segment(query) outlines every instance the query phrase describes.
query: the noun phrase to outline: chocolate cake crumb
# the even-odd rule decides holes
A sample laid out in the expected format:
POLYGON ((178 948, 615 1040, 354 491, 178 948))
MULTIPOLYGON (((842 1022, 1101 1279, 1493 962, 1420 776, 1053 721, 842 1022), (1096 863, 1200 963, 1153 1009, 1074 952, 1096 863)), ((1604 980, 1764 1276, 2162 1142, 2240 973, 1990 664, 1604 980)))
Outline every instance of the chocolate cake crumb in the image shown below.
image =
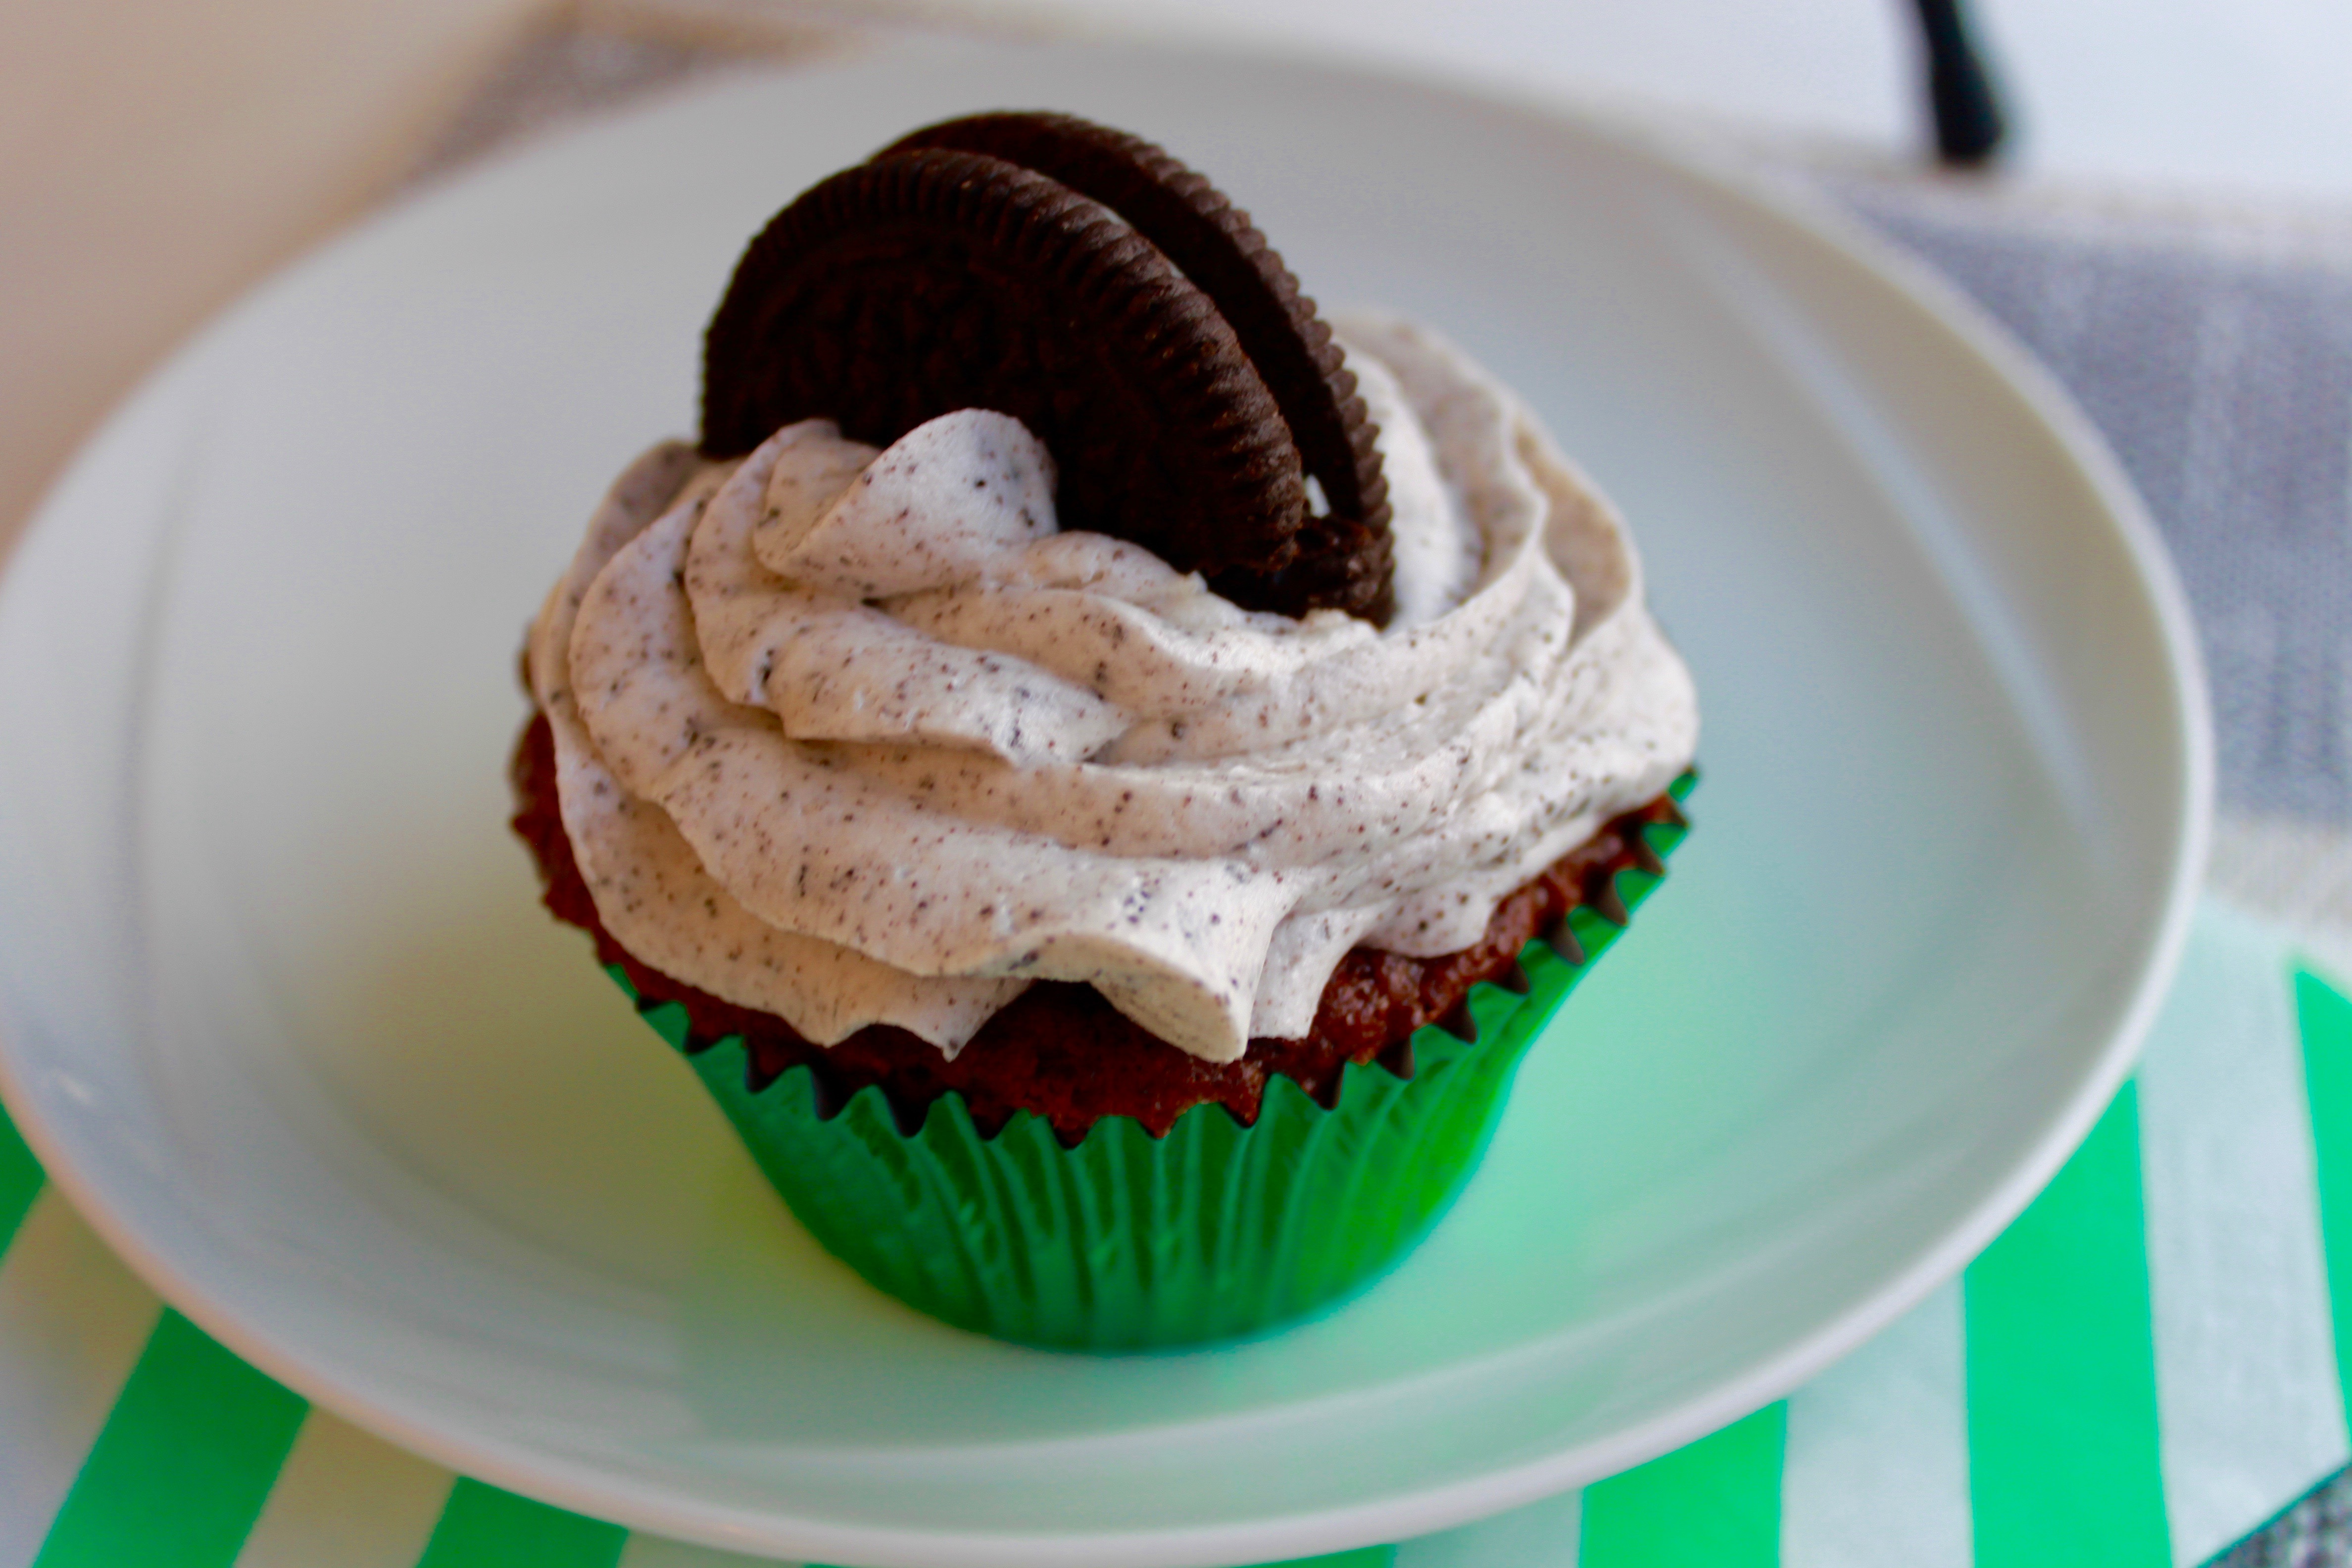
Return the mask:
POLYGON ((1196 1104, 1219 1103, 1244 1126, 1255 1122, 1269 1077, 1286 1076, 1321 1104, 1337 1094, 1345 1064, 1375 1064, 1402 1078, 1412 1074, 1412 1034, 1427 1023, 1472 1038, 1467 996, 1478 981, 1525 984, 1517 955, 1538 937, 1577 963, 1574 940, 1559 938, 1575 906, 1623 914, 1613 886, 1617 873, 1643 866, 1643 827, 1683 821, 1666 795, 1616 818, 1499 902, 1480 942, 1455 952, 1424 960, 1359 946, 1344 956, 1323 992, 1312 1032, 1302 1039, 1254 1038, 1239 1061, 1212 1064, 1173 1047, 1119 1013, 1090 985, 1037 981, 993 1016, 953 1059, 905 1028, 874 1024, 828 1047, 812 1044, 778 1016, 732 1005, 637 961, 604 927, 561 822, 551 724, 536 712, 519 741, 509 770, 518 806, 511 824, 538 861, 547 909, 592 935, 600 963, 621 967, 646 1006, 676 1001, 687 1010, 689 1048, 737 1035, 744 1040, 755 1088, 798 1066, 809 1066, 820 1095, 836 1106, 869 1085, 880 1085, 903 1125, 916 1125, 935 1099, 960 1093, 982 1132, 991 1135, 1018 1109, 1044 1117, 1064 1142, 1074 1143, 1101 1117, 1128 1116, 1159 1137, 1196 1104))

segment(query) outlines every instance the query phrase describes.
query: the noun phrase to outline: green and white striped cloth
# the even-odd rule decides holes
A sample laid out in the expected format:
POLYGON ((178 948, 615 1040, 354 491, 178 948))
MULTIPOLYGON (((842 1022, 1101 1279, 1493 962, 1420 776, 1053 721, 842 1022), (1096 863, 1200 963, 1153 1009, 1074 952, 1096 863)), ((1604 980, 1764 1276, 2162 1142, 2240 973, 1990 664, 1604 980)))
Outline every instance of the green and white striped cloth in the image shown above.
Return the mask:
MULTIPOLYGON (((2352 1458, 2337 1348, 2352 1331, 2352 1002, 2301 967, 2285 931, 2209 903, 2140 1068, 2056 1181, 1962 1277, 1842 1364, 1791 1395, 1692 1446, 1575 1494, 1438 1536, 1318 1560, 1336 1568, 2156 1568, 2202 1562, 2352 1458)), ((208 1340, 116 1261, 0 1121, 0 1568, 709 1568, 750 1560, 637 1534, 453 1476, 306 1405, 208 1340)))

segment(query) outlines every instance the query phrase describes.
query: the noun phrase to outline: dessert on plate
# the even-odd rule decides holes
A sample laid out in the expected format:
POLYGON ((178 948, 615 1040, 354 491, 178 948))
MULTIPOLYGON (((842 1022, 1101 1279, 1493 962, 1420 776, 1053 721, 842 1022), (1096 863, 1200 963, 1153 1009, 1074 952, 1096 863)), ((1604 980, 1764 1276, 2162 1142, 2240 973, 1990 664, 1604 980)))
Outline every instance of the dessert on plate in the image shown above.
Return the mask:
POLYGON ((927 127, 803 193, 751 241, 709 328, 700 443, 661 443, 622 473, 530 630, 525 669, 535 708, 513 762, 519 815, 556 915, 590 931, 602 962, 698 1071, 793 1211, 828 1248, 884 1290, 952 1323, 1025 1342, 1106 1351, 1176 1344, 1262 1330, 1334 1300, 1403 1256, 1461 1189, 1491 1132, 1518 1060, 1665 868, 1697 734, 1690 678, 1644 608, 1639 564, 1621 521, 1510 392, 1429 330, 1377 313, 1323 319, 1244 214, 1155 145, 1068 116, 1007 112, 927 127))

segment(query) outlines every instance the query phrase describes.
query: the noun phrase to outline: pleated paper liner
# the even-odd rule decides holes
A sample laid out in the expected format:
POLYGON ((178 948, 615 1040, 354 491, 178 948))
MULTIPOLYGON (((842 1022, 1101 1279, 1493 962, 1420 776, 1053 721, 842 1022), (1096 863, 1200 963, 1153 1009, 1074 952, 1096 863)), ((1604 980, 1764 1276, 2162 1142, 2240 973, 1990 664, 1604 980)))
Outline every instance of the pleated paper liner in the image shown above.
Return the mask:
MULTIPOLYGON (((1402 1077, 1381 1063, 1346 1066, 1334 1106, 1326 1110, 1286 1077, 1270 1080, 1255 1123, 1244 1127, 1221 1104, 1196 1105, 1159 1139, 1128 1117, 1106 1117, 1066 1148, 1044 1119, 1021 1110, 991 1137, 977 1130, 960 1093, 941 1095, 910 1128, 878 1085, 832 1104, 803 1065, 755 1089, 741 1037, 730 1036, 688 1058, 792 1211, 826 1248, 881 1290, 948 1322, 987 1335, 1040 1346, 1100 1352, 1150 1350, 1248 1334, 1305 1316, 1367 1284, 1406 1255, 1457 1197, 1492 1136, 1519 1061, 1654 888, 1686 827, 1669 822, 1643 826, 1644 860, 1521 952, 1524 994, 1481 982, 1448 1025, 1416 1030, 1402 1077)), ((677 1003, 639 1007, 672 1047, 687 1050, 688 1019, 677 1003)), ((1669 791, 1679 802, 1696 781, 1686 773, 1669 791)), ((608 972, 635 999, 623 971, 608 972)))

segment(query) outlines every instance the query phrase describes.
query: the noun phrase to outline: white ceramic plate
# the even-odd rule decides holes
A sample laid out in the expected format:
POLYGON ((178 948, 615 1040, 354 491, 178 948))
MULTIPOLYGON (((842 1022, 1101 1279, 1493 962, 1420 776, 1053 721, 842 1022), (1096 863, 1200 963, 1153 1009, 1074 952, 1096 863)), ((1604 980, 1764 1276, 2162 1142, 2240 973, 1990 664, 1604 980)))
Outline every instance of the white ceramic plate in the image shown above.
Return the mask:
POLYGON ((1214 57, 955 47, 736 81, 525 152, 387 214, 278 279, 205 332, 121 411, 47 502, 0 605, 0 1025, 8 1100, 50 1170, 125 1255, 208 1331, 314 1399, 473 1475, 636 1526, 740 1548, 877 1565, 1179 1565, 1291 1557, 1434 1530, 1594 1478, 1674 1446, 1786 1391, 1912 1303, 1997 1232, 2078 1140, 2124 1070, 2181 933, 2207 793, 2200 689, 2181 601, 2115 471, 2039 378, 1932 289, 1736 186, 1578 123, 1331 69, 1214 57), (1073 108, 1158 136, 1239 195, 1324 300, 1390 303, 1439 324, 1518 386, 1634 521, 1663 617, 1695 665, 1706 715, 1697 828, 1664 893, 1526 1069, 1489 1162, 1452 1219, 1387 1283, 1330 1318, 1263 1342, 1189 1354, 1101 1361, 1029 1352, 950 1331, 872 1294, 790 1224, 692 1081, 536 900, 532 872, 503 825, 519 637, 611 472, 651 437, 691 427, 698 331, 745 237, 803 184, 925 120, 981 106, 1073 108))

